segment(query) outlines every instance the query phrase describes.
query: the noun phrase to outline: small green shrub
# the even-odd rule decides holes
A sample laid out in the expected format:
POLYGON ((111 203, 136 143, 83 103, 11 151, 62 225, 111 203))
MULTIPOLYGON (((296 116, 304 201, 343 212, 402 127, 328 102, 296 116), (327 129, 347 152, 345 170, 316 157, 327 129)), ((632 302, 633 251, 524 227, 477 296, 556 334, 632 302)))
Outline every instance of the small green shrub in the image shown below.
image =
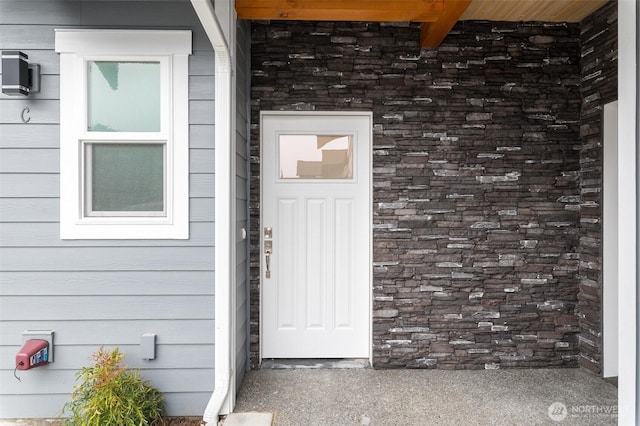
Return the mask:
POLYGON ((117 425, 136 426, 150 425, 160 423, 164 412, 164 402, 161 393, 155 389, 146 381, 140 377, 138 370, 129 370, 120 364, 124 355, 116 348, 109 352, 102 347, 90 357, 95 361, 93 366, 82 368, 76 375, 76 379, 82 383, 75 386, 71 399, 63 408, 62 412, 66 425, 89 426, 117 425))

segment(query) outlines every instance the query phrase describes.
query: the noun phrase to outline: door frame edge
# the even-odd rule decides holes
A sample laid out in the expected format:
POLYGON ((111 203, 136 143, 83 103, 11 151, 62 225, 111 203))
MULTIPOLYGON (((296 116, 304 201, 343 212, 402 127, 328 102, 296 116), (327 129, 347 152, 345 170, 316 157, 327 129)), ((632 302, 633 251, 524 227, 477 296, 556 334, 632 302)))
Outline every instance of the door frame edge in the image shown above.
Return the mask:
POLYGON ((259 152, 260 158, 259 175, 260 187, 259 206, 259 236, 258 240, 259 266, 259 354, 258 364, 262 366, 263 356, 263 280, 264 269, 262 258, 263 236, 263 203, 264 191, 263 170, 263 131, 265 118, 279 116, 317 116, 346 115, 366 117, 368 121, 369 135, 368 140, 367 153, 369 168, 368 172, 367 215, 367 221, 369 225, 368 238, 368 266, 367 270, 368 290, 368 328, 367 332, 368 346, 368 357, 369 365, 373 368, 373 111, 341 111, 337 110, 315 111, 260 110, 259 115, 259 152))

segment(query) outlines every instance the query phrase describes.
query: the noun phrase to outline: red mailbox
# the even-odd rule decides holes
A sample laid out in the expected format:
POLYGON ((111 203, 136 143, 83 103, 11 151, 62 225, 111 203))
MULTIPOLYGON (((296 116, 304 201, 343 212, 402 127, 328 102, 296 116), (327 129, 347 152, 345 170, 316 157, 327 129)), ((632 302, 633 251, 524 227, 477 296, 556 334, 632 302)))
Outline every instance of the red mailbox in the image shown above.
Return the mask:
POLYGON ((46 364, 49 362, 49 342, 45 340, 31 339, 26 341, 16 356, 16 370, 26 370, 46 364))

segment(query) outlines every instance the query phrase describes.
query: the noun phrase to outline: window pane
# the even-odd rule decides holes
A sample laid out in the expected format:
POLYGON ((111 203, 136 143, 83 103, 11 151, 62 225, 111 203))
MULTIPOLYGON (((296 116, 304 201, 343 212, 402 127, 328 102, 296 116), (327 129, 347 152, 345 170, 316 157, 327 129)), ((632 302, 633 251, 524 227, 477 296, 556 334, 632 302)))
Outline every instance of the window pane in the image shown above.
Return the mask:
POLYGON ((92 191, 89 195, 91 212, 164 212, 164 144, 88 144, 90 182, 87 186, 92 191))
POLYGON ((160 131, 160 62, 122 62, 95 61, 89 62, 88 91, 88 131, 117 132, 155 132, 160 131))
POLYGON ((352 136, 338 135, 279 135, 279 163, 281 179, 353 179, 353 149, 352 136))

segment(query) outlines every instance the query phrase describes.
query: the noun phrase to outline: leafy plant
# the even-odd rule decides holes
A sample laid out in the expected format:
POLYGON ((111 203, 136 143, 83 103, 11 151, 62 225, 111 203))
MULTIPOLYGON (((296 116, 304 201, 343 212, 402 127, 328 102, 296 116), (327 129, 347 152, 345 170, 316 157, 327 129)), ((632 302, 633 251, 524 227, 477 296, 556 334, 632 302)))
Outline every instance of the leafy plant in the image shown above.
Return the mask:
POLYGON ((159 424, 164 413, 164 403, 162 394, 151 386, 148 381, 141 378, 138 370, 129 370, 120 363, 124 355, 116 348, 111 351, 107 351, 102 347, 90 357, 95 361, 94 366, 84 367, 76 374, 76 379, 82 382, 78 385, 74 386, 71 401, 64 405, 62 413, 66 418, 65 425, 92 426, 114 425, 139 426, 159 424))

